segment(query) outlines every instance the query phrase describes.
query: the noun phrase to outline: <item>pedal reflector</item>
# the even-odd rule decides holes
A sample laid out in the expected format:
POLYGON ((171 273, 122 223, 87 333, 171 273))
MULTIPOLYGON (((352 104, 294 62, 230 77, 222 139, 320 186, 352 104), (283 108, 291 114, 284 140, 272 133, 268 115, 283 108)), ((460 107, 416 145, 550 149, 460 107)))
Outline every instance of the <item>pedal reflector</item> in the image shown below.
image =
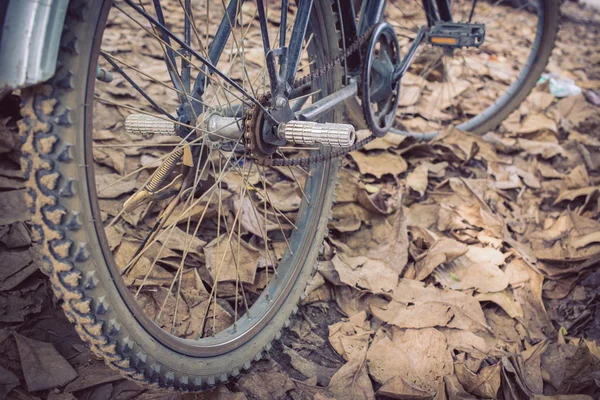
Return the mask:
POLYGON ((434 44, 446 45, 450 45, 455 46, 453 45, 458 45, 458 40, 457 38, 447 37, 438 37, 430 36, 430 42, 434 44))

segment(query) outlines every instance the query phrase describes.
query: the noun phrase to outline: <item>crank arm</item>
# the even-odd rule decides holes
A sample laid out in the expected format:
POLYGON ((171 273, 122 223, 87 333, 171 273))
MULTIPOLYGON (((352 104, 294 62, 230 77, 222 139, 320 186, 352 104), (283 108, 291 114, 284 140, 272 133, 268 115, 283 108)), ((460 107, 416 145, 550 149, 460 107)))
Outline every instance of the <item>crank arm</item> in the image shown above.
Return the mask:
POLYGON ((421 45, 425 38, 425 26, 422 26, 419 30, 417 35, 415 39, 411 45, 407 53, 398 66, 396 66, 392 74, 392 83, 394 83, 401 79, 404 74, 406 73, 412 62, 416 54, 418 47, 421 45))
POLYGON ((319 118, 332 110, 347 99, 356 95, 358 91, 358 86, 356 80, 351 80, 349 84, 341 89, 323 98, 306 108, 296 113, 297 119, 303 121, 315 121, 319 118))

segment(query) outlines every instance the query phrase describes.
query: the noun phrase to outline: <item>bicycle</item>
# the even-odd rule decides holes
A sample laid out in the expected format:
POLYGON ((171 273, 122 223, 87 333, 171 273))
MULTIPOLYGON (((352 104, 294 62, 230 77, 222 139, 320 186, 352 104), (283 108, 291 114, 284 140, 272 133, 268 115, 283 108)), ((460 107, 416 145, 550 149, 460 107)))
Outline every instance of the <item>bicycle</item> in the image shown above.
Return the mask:
POLYGON ((494 128, 520 104, 536 83, 550 56, 558 28, 559 0, 540 0, 515 6, 471 0, 338 0, 266 1, 117 0, 54 0, 48 3, 9 1, 0 7, 0 90, 21 88, 22 106, 23 166, 29 184, 27 200, 32 210, 34 239, 42 245, 45 268, 68 317, 84 340, 113 368, 132 380, 180 390, 202 390, 230 380, 259 360, 281 334, 315 270, 326 232, 342 156, 385 134, 406 134, 429 138, 451 122, 468 131, 482 134, 494 128), (503 15, 522 20, 518 47, 507 49, 493 29, 503 15), (352 102, 372 135, 356 140, 357 112, 352 124, 344 123, 344 104, 352 102))

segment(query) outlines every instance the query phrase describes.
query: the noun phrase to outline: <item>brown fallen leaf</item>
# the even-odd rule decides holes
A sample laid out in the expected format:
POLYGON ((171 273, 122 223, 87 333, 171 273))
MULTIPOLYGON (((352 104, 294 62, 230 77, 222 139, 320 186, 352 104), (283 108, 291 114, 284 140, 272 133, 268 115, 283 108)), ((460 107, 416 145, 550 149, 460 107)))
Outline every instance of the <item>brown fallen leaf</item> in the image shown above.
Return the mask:
MULTIPOLYGON (((344 242, 332 240, 339 249, 349 256, 365 256, 371 259, 382 261, 391 269, 400 274, 406 265, 408 258, 408 237, 406 229, 406 220, 403 208, 398 208, 398 211, 386 218, 378 216, 374 217, 370 220, 371 228, 364 227, 357 232, 349 235, 344 242)), ((399 205, 402 198, 397 198, 399 205)))
POLYGON ((534 91, 528 96, 526 101, 530 104, 534 112, 541 112, 547 109, 554 102, 555 98, 553 94, 543 91, 534 91))
POLYGON ((572 201, 581 196, 585 196, 587 197, 591 196, 595 194, 600 190, 600 186, 592 186, 590 187, 586 187, 578 189, 570 190, 566 190, 559 195, 554 201, 554 205, 558 204, 565 200, 572 201))
POLYGON ((137 186, 137 182, 133 179, 124 179, 120 174, 97 174, 95 178, 98 198, 103 199, 113 199, 119 197, 120 195, 133 192, 137 186))
POLYGON ((77 377, 77 373, 71 366, 56 350, 52 344, 31 339, 13 332, 19 353, 23 373, 28 390, 32 392, 49 389, 65 385, 77 377))
POLYGON ((544 142, 519 138, 521 139, 517 139, 515 143, 517 147, 528 154, 533 155, 539 155, 545 159, 549 159, 558 155, 562 156, 566 156, 566 152, 564 148, 558 144, 549 142, 544 142))
POLYGON ((503 264, 506 257, 502 252, 492 247, 469 246, 468 251, 443 267, 435 271, 436 280, 445 287, 457 290, 463 290, 474 289, 481 293, 498 292, 504 290, 508 285, 508 279, 499 266, 503 264))
POLYGON ((349 202, 356 202, 359 194, 361 190, 358 183, 360 177, 359 173, 348 168, 341 168, 339 174, 340 183, 336 187, 336 202, 337 204, 349 202))
POLYGON ((400 375, 396 375, 384 383, 377 392, 378 395, 397 399, 426 400, 430 400, 434 398, 434 395, 427 391, 409 382, 400 375))
POLYGON ((203 248, 206 256, 206 266, 212 277, 219 282, 233 281, 234 282, 238 279, 244 283, 253 284, 259 259, 261 255, 260 251, 254 248, 236 235, 223 234, 221 237, 215 239, 203 248))
POLYGON ((400 205, 397 199, 398 193, 390 193, 386 190, 382 189, 378 189, 375 193, 370 194, 364 190, 359 192, 358 199, 359 204, 371 212, 383 215, 388 215, 396 211, 400 205))
POLYGON ((435 138, 431 142, 434 148, 445 149, 455 157, 464 162, 469 160, 475 158, 484 162, 493 161, 497 160, 496 152, 492 144, 488 143, 479 136, 471 133, 462 131, 453 126, 450 126, 444 130, 435 138))
MULTIPOLYGON (((411 329, 405 331, 395 330, 392 339, 384 336, 370 346, 367 356, 367 364, 369 368, 369 374, 377 381, 384 384, 396 376, 404 378, 405 382, 419 390, 427 392, 431 395, 435 395, 441 384, 444 376, 453 373, 452 357, 447 347, 445 336, 437 330, 432 328, 415 330, 411 329)), ((400 385, 400 381, 395 383, 400 385)))
POLYGON ((590 179, 586 168, 584 164, 581 164, 572 169, 570 173, 564 177, 564 184, 567 189, 574 189, 588 187, 590 186, 590 179))
POLYGON ((0 366, 0 398, 7 398, 8 393, 12 391, 16 387, 20 384, 19 378, 14 374, 10 371, 0 366))
POLYGON ((435 268, 443 264, 450 262, 466 253, 469 249, 469 247, 462 243, 450 238, 442 238, 437 241, 425 252, 421 255, 415 266, 417 273, 415 279, 421 281, 428 277, 435 268))
POLYGON ((482 398, 496 398, 501 382, 501 364, 490 365, 482 368, 478 373, 473 373, 462 363, 457 363, 454 365, 456 375, 459 381, 467 392, 482 398))
POLYGON ((424 195, 427 189, 428 179, 428 169, 425 164, 421 164, 408 174, 406 179, 408 187, 418 193, 421 198, 424 195))
POLYGON ((190 228, 189 232, 184 231, 180 228, 174 227, 172 228, 166 228, 159 233, 158 240, 161 244, 164 244, 167 249, 191 253, 201 257, 202 250, 206 244, 206 242, 197 237, 193 236, 194 231, 190 228))
POLYGON ((517 133, 522 134, 528 134, 544 130, 549 130, 556 133, 558 129, 555 121, 542 113, 538 113, 536 114, 530 114, 523 122, 521 126, 517 131, 517 133))
POLYGON ((481 307, 474 298, 461 292, 438 289, 432 286, 425 287, 421 282, 405 279, 401 279, 394 293, 392 301, 385 306, 371 305, 370 309, 374 315, 386 322, 401 328, 449 327, 474 331, 484 331, 488 329, 481 307))
POLYGON ((115 170, 121 175, 125 175, 125 165, 126 157, 124 152, 120 150, 116 149, 106 148, 93 148, 93 157, 95 162, 111 167, 115 170))
MULTIPOLYGON (((390 134, 380 138, 376 138, 376 139, 366 144, 362 149, 369 150, 387 150, 391 148, 395 148, 399 147, 402 142, 407 138, 407 136, 399 135, 389 131, 390 134)), ((370 132, 367 133, 370 134, 370 132)), ((356 134, 359 135, 359 133, 356 134)))
POLYGON ((370 328, 366 312, 363 311, 349 318, 348 321, 342 321, 329 326, 329 341, 332 347, 347 361, 361 355, 368 346, 370 337, 374 333, 370 328))
POLYGON ((476 400, 476 397, 471 395, 465 391, 463 387, 455 375, 446 375, 444 379, 446 391, 448 395, 449 400, 476 400))
POLYGON ((331 261, 332 270, 327 268, 320 272, 331 281, 337 284, 344 284, 356 289, 369 291, 376 294, 387 293, 391 293, 396 286, 398 278, 398 273, 392 269, 384 262, 377 260, 373 260, 363 256, 353 257, 349 257, 342 253, 336 255, 331 261), (333 272, 337 273, 337 278, 331 275, 333 272))
POLYGON ((589 107, 583 95, 581 94, 574 96, 568 96, 560 100, 557 105, 559 115, 561 116, 561 123, 564 128, 568 130, 577 128, 582 122, 590 116, 589 107))
POLYGON ((262 238, 265 237, 268 232, 275 229, 279 229, 278 225, 269 221, 265 223, 264 216, 258 205, 254 204, 252 200, 247 196, 240 199, 237 195, 233 202, 235 212, 239 213, 239 217, 242 227, 251 233, 262 238))
POLYGON ((366 359, 367 357, 367 350, 366 348, 359 354, 358 354, 338 370, 332 378, 327 389, 336 399, 363 400, 374 400, 375 396, 371 382, 367 373, 366 359))
POLYGON ((297 183, 296 182, 282 181, 273 185, 268 191, 268 200, 275 208, 283 212, 288 212, 297 210, 301 204, 302 198, 302 193, 297 183))
POLYGON ((399 107, 405 107, 414 105, 418 103, 421 93, 421 88, 418 86, 406 85, 402 85, 402 89, 400 91, 399 107))
POLYGON ((66 386, 63 391, 65 393, 70 393, 82 391, 90 388, 104 384, 123 380, 124 378, 115 371, 106 367, 103 363, 96 362, 90 365, 83 365, 77 366, 77 378, 75 379, 66 386))
POLYGON ((378 178, 382 178, 384 174, 389 174, 396 176, 407 170, 407 162, 400 156, 387 152, 381 152, 375 153, 373 152, 365 153, 358 151, 350 153, 350 155, 356 163, 362 175, 371 174, 378 178))
POLYGON ((22 222, 30 220, 30 211, 24 199, 25 190, 14 190, 10 191, 0 192, 0 225, 9 225, 18 222, 22 222))
POLYGON ((445 335, 448 346, 451 349, 464 352, 469 354, 475 358, 481 360, 487 357, 491 350, 484 338, 478 336, 472 332, 458 329, 450 329, 444 328, 439 330, 445 335))
POLYGON ((523 317, 523 311, 519 303, 515 301, 513 294, 508 290, 510 289, 506 289, 500 292, 490 293, 479 293, 474 296, 476 300, 481 302, 485 301, 489 301, 494 303, 501 307, 511 318, 519 318, 523 317))
POLYGON ((296 388, 293 382, 285 373, 277 363, 271 360, 264 360, 256 363, 250 372, 242 376, 238 381, 237 386, 252 398, 271 400, 286 398, 288 392, 296 388))

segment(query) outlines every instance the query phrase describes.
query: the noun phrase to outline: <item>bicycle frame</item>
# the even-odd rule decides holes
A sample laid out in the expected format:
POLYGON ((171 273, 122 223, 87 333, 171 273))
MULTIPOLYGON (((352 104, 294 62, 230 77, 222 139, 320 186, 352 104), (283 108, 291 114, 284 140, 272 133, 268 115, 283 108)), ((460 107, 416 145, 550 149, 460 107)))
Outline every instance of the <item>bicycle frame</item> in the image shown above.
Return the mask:
MULTIPOLYGON (((0 21, 4 21, 0 35, 0 90, 30 86, 47 80, 54 74, 61 32, 68 0, 11 0, 0 7, 0 21)), ((300 0, 292 33, 287 48, 284 28, 280 33, 280 40, 277 48, 272 48, 267 35, 263 35, 263 46, 265 51, 266 63, 274 99, 279 95, 287 95, 294 79, 314 0, 300 0), (279 58, 280 70, 276 68, 276 57, 279 58)), ((207 57, 202 56, 190 48, 185 41, 173 36, 166 28, 162 30, 163 39, 168 42, 172 39, 183 47, 189 54, 198 58, 205 66, 197 76, 191 89, 189 70, 184 67, 181 76, 177 79, 172 75, 172 83, 182 92, 191 92, 192 97, 198 100, 203 96, 207 72, 218 75, 235 88, 245 97, 268 113, 251 95, 215 67, 219 60, 232 30, 232 21, 242 0, 230 0, 213 41, 209 47, 207 57)), ((337 0, 337 7, 341 16, 344 44, 349 45, 369 27, 382 21, 387 0, 364 0, 358 13, 353 0, 337 0)), ((452 18, 448 0, 421 0, 430 27, 438 21, 450 22, 452 18)), ((345 66, 350 76, 357 75, 362 61, 359 53, 354 53, 347 61, 345 66)), ((266 32, 266 21, 263 0, 257 0, 261 29, 266 32)), ((343 96, 333 97, 326 102, 331 108, 348 96, 347 89, 343 96)), ((203 110, 201 102, 192 102, 193 113, 199 116, 203 110)), ((172 74, 173 57, 169 56, 167 67, 172 74)), ((155 24, 160 27, 164 21, 160 14, 155 24)), ((282 7, 287 9, 288 0, 282 0, 282 7)), ((135 8, 132 1, 124 1, 135 8)), ((288 18, 285 12, 281 18, 288 18)), ((247 100, 241 101, 249 106, 247 100)))

